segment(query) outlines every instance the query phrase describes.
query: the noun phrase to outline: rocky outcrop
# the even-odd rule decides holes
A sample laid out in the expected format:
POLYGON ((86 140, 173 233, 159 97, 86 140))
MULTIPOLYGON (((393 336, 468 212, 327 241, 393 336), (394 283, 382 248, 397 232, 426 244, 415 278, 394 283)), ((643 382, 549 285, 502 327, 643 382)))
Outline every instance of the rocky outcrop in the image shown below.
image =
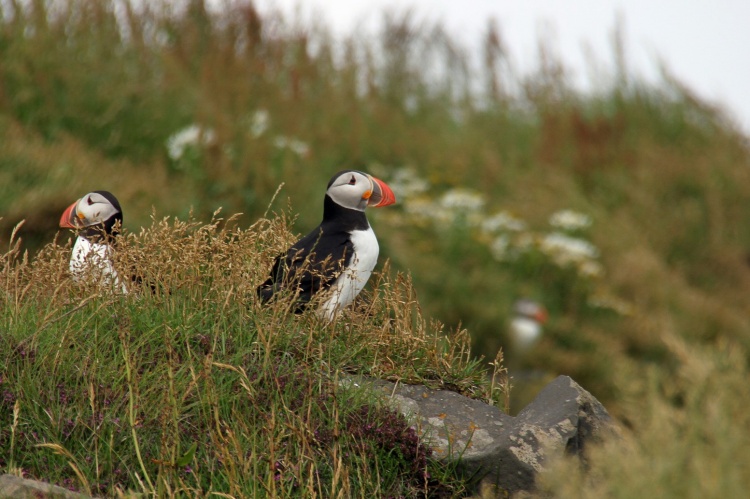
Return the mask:
POLYGON ((37 481, 26 479, 13 475, 8 474, 6 475, 0 475, 0 498, 29 499, 84 499, 86 496, 73 492, 61 487, 37 481))
POLYGON ((514 418, 495 407, 476 400, 469 399, 451 391, 430 389, 420 385, 403 385, 380 380, 357 381, 366 384, 371 384, 391 400, 401 412, 415 420, 419 430, 438 456, 448 459, 458 459, 460 468, 469 476, 475 476, 483 486, 490 485, 508 493, 534 490, 536 477, 550 457, 568 454, 579 455, 589 442, 615 430, 612 420, 604 407, 588 392, 568 376, 559 376, 544 388, 534 400, 514 418))

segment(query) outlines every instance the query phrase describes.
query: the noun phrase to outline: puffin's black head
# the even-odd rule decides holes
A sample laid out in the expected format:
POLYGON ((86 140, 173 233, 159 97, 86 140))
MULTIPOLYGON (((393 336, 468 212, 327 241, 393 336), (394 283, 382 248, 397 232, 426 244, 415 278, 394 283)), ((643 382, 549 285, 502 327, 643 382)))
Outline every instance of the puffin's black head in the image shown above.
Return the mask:
POLYGON ((368 206, 375 207, 382 207, 395 203, 395 196, 389 186, 382 181, 366 173, 355 170, 344 170, 334 175, 328 184, 326 194, 333 202, 342 207, 359 211, 364 211, 368 206))
POLYGON ((67 208, 62 215, 60 221, 60 227, 77 230, 79 234, 85 237, 106 236, 116 236, 119 232, 117 225, 118 220, 122 224, 123 217, 120 205, 114 195, 107 191, 95 191, 87 194, 67 208))

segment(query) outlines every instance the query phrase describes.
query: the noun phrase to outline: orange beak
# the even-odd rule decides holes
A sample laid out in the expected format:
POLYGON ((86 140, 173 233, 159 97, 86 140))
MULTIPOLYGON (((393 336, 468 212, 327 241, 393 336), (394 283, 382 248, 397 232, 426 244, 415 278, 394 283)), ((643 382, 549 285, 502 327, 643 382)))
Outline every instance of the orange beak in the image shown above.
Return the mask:
POLYGON ((62 215, 60 221, 60 227, 65 228, 76 229, 80 227, 76 224, 78 221, 78 217, 76 211, 76 207, 79 201, 76 201, 67 208, 62 215))
POLYGON ((547 323, 546 322, 548 318, 548 313, 547 311, 544 307, 540 307, 540 308, 534 316, 534 319, 541 324, 547 323))
POLYGON ((396 199, 394 194, 388 185, 384 182, 374 177, 370 177, 373 183, 373 188, 368 199, 368 206, 375 207, 384 207, 395 203, 396 199))

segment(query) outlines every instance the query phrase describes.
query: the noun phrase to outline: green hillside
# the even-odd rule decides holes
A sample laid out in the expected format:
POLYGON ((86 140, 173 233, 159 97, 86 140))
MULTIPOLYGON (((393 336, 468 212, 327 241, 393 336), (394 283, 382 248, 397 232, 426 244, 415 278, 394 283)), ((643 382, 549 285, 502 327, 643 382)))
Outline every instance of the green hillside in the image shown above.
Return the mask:
MULTIPOLYGON (((54 335, 72 335, 77 328, 124 330, 119 315, 109 317, 97 307, 113 306, 104 297, 70 308, 84 298, 65 284, 63 258, 70 235, 56 228, 63 208, 88 191, 105 189, 115 193, 124 208, 124 225, 143 263, 160 254, 140 230, 157 228, 164 217, 208 225, 219 207, 224 218, 240 212, 229 228, 248 240, 248 248, 224 248, 244 270, 228 272, 219 284, 199 266, 178 271, 182 292, 167 298, 169 313, 150 301, 139 330, 155 333, 143 341, 155 350, 161 348, 154 324, 165 322, 177 335, 161 356, 199 340, 178 330, 210 323, 214 341, 236 328, 253 332, 217 363, 242 367, 239 350, 261 340, 262 328, 252 290, 262 280, 278 250, 319 223, 325 184, 338 169, 359 168, 382 178, 394 188, 399 204, 367 213, 379 240, 388 283, 406 279, 424 317, 445 324, 430 331, 469 331, 473 355, 437 376, 429 360, 414 367, 420 374, 386 371, 388 376, 439 379, 485 391, 479 372, 503 348, 508 366, 542 376, 569 375, 600 399, 624 425, 631 447, 599 449, 597 483, 588 477, 562 485, 550 474, 549 488, 561 496, 577 497, 578 488, 635 498, 645 483, 659 483, 666 497, 729 497, 750 486, 750 477, 733 469, 748 458, 749 412, 744 384, 750 347, 750 152, 747 139, 721 111, 685 87, 665 69, 657 85, 640 81, 620 62, 586 94, 572 87, 567 69, 541 44, 537 69, 527 76, 512 73, 496 28, 482 34, 481 68, 470 67, 468 53, 439 27, 404 18, 389 18, 377 38, 353 35, 338 45, 324 26, 295 26, 278 14, 261 18, 250 2, 237 2, 221 11, 207 11, 201 1, 127 3, 69 0, 68 2, 0 2, 0 245, 9 249, 14 226, 30 261, 12 250, 3 259, 4 302, 0 380, 21 379, 38 360, 17 360, 18 344, 32 332, 40 350, 54 357, 54 335), (510 347, 506 331, 513 301, 525 295, 546 304, 550 318, 541 342, 523 358, 510 347), (57 296, 44 308, 50 271, 68 302, 57 296), (257 221, 277 227, 276 240, 259 229, 257 221), (229 317, 218 320, 222 299, 233 309, 229 317), (193 299, 208 296, 193 315, 188 314, 193 299), (622 458, 631 463, 618 474, 613 469, 622 458), (33 333, 23 316, 47 333, 33 333), (93 313, 95 326, 88 326, 82 313, 93 313), (32 312, 21 297, 43 308, 32 312)), ((509 397, 516 409, 534 393, 520 381, 509 397)), ((12 404, 5 405, 0 442, 11 442, 12 404)), ((332 366, 362 372, 360 362, 331 355, 332 366)), ((279 355, 293 343, 294 326, 283 327, 291 336, 269 350, 279 355)), ((44 391, 33 378, 23 378, 25 396, 44 391)), ((0 471, 14 463, 13 451, 0 450, 0 471)), ((161 442, 176 457, 190 442, 161 442)), ((137 303, 127 302, 125 317, 137 317, 137 303)), ((74 366, 53 362, 62 377, 74 366)), ((164 426, 174 419, 153 414, 164 426)), ((112 373, 112 386, 125 381, 112 373)), ((205 492, 204 482, 189 485, 205 492)), ((560 476, 576 475, 561 467, 560 476)))

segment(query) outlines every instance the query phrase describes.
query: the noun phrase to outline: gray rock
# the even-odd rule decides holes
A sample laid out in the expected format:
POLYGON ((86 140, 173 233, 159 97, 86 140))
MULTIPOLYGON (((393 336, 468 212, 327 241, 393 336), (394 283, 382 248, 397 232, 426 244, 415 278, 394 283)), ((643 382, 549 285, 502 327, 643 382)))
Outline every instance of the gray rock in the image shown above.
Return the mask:
POLYGON ((414 419, 417 427, 438 457, 446 459, 458 459, 460 469, 468 476, 474 476, 483 487, 492 486, 508 493, 534 490, 537 473, 543 470, 545 462, 548 458, 565 454, 579 455, 588 443, 614 430, 614 425, 605 408, 588 392, 568 376, 559 376, 545 387, 532 402, 515 417, 509 416, 496 407, 460 395, 451 391, 430 389, 420 385, 404 385, 380 380, 356 381, 372 385, 388 397, 403 414, 414 419))
POLYGON ((88 497, 84 495, 73 492, 61 487, 45 483, 18 477, 18 476, 6 474, 7 475, 0 475, 0 499, 12 498, 15 499, 84 499, 88 497))

